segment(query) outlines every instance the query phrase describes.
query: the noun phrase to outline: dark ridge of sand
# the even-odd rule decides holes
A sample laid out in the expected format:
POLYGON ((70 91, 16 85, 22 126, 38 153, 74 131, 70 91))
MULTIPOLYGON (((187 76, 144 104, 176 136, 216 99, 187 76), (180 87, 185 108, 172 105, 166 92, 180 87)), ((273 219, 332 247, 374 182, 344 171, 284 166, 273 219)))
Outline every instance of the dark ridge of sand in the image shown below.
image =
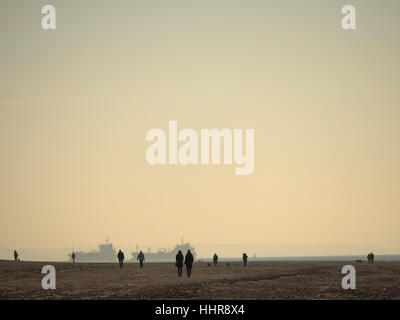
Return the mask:
POLYGON ((377 262, 373 264, 350 262, 250 262, 246 269, 239 263, 230 263, 229 267, 223 261, 216 267, 208 267, 206 263, 195 262, 191 279, 184 276, 178 279, 176 267, 171 263, 156 263, 146 264, 142 270, 137 264, 127 264, 121 269, 115 264, 80 263, 76 264, 55 262, 17 262, 0 260, 0 299, 400 299, 400 262, 377 262), (357 288, 353 290, 344 290, 341 286, 342 277, 341 268, 348 264, 354 265, 357 271, 357 288), (41 273, 41 268, 47 264, 53 265, 57 269, 55 290, 44 290, 41 286, 42 279, 45 275, 41 273))

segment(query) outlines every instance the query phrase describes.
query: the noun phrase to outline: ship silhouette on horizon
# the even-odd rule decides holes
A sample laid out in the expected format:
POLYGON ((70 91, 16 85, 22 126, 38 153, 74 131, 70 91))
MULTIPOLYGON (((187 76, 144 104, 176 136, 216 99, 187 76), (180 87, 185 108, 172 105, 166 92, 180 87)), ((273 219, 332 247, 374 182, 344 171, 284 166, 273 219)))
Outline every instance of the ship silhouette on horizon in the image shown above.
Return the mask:
MULTIPOLYGON (((77 251, 75 253, 75 262, 82 262, 103 263, 114 262, 118 261, 117 256, 116 250, 107 238, 106 243, 97 245, 99 247, 98 251, 94 250, 90 251, 91 252, 77 251)), ((181 243, 176 245, 173 250, 168 250, 164 248, 159 248, 158 252, 151 252, 150 247, 147 252, 143 251, 145 258, 145 262, 171 262, 175 261, 175 257, 180 249, 185 256, 187 250, 190 250, 195 258, 196 256, 195 248, 191 246, 189 242, 184 243, 182 238, 181 243)), ((140 251, 137 245, 136 247, 136 251, 131 253, 133 257, 125 262, 136 262, 137 257, 140 251)), ((72 262, 72 253, 68 254, 69 258, 68 262, 72 262)))
MULTIPOLYGON (((114 262, 118 260, 115 248, 114 248, 112 243, 109 243, 108 237, 105 244, 99 244, 99 250, 97 251, 94 250, 90 252, 86 252, 80 251, 75 252, 75 262, 99 262, 97 263, 106 262, 114 262)), ((72 253, 68 254, 70 263, 72 260, 72 253)))
MULTIPOLYGON (((157 252, 151 252, 150 247, 147 252, 143 251, 145 258, 145 262, 174 262, 177 253, 180 249, 184 255, 189 249, 195 259, 196 255, 195 248, 191 246, 189 242, 184 243, 183 239, 181 239, 181 244, 177 244, 172 250, 164 248, 159 248, 157 252)), ((135 262, 137 258, 140 251, 137 245, 136 247, 136 251, 131 253, 133 258, 130 260, 135 262)))

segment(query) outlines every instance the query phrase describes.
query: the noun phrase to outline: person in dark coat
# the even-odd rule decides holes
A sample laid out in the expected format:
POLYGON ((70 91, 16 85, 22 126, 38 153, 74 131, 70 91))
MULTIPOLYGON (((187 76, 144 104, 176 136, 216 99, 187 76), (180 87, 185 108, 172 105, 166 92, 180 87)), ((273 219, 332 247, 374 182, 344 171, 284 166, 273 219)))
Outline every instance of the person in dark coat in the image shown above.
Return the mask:
POLYGON ((141 269, 143 267, 143 263, 145 259, 144 255, 142 251, 140 251, 140 253, 138 255, 137 260, 139 260, 140 264, 141 269))
POLYGON ((244 267, 247 267, 247 261, 248 257, 246 253, 243 253, 243 263, 244 267))
POLYGON ((118 257, 120 269, 121 268, 123 267, 123 260, 125 259, 124 254, 120 249, 117 256, 118 257))
POLYGON ((72 262, 75 263, 75 260, 76 256, 74 252, 73 251, 71 256, 72 258, 72 262))
POLYGON ((187 273, 187 277, 189 277, 191 276, 191 272, 193 264, 194 258, 189 249, 185 257, 185 261, 184 264, 186 265, 187 273))
POLYGON ((367 255, 368 263, 373 263, 374 261, 374 255, 372 252, 367 255))
POLYGON ((179 250, 176 256, 176 265, 178 269, 178 276, 181 277, 182 275, 183 264, 184 258, 183 254, 181 250, 179 250))
POLYGON ((215 267, 216 266, 218 262, 218 255, 215 253, 213 257, 213 261, 215 267))
POLYGON ((16 250, 14 250, 14 260, 17 261, 18 261, 18 256, 19 256, 16 250))

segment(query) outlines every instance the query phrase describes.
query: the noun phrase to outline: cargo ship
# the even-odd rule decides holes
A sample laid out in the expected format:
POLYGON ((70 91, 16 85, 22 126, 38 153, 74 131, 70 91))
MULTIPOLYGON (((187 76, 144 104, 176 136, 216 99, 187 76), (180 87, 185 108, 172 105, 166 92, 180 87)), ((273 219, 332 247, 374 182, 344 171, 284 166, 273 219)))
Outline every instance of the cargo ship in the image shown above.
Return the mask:
MULTIPOLYGON (((143 249, 143 253, 145 257, 145 262, 174 262, 177 253, 180 249, 184 256, 189 249, 195 259, 196 255, 195 248, 191 246, 189 242, 184 243, 182 238, 181 244, 177 244, 172 250, 168 250, 164 248, 160 248, 157 252, 151 252, 150 248, 146 253, 143 249)), ((140 251, 138 245, 136 251, 131 253, 132 257, 131 261, 136 261, 138 255, 140 251)))
MULTIPOLYGON (((97 263, 103 262, 101 263, 108 262, 114 262, 118 261, 116 251, 113 246, 113 244, 108 242, 108 238, 105 244, 99 244, 99 250, 97 251, 94 250, 90 252, 85 252, 81 251, 75 252, 75 262, 99 262, 97 263)), ((72 261, 72 253, 68 254, 69 258, 69 261, 72 261)))

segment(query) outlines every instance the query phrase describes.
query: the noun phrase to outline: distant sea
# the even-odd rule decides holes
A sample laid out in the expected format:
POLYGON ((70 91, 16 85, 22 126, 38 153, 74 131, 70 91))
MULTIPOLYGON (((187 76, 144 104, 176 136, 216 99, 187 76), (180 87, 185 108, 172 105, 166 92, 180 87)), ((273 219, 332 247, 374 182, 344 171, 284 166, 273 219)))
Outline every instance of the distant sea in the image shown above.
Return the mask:
MULTIPOLYGON (((312 261, 351 261, 360 260, 367 261, 366 255, 346 255, 342 256, 306 256, 284 257, 253 257, 249 256, 248 259, 250 261, 300 261, 298 262, 305 261, 303 262, 312 261)), ((375 261, 400 261, 400 255, 375 255, 375 261)), ((221 258, 220 261, 242 261, 241 258, 221 258)), ((199 258, 198 260, 202 260, 206 262, 212 261, 209 259, 203 259, 199 258)))

